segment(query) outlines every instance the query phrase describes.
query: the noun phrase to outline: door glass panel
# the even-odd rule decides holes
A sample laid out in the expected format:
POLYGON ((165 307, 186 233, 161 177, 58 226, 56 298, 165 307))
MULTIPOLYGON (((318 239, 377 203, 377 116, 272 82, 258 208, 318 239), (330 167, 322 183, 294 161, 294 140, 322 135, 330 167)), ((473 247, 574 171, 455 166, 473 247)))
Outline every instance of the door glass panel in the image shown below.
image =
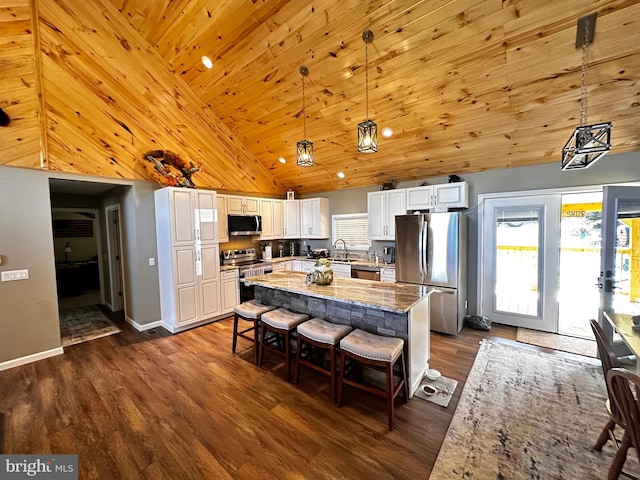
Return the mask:
POLYGON ((620 200, 618 204, 615 247, 614 278, 612 305, 615 312, 624 313, 635 315, 640 314, 640 201, 628 200, 620 200))
POLYGON ((559 316, 558 333, 588 338, 594 338, 588 320, 597 317, 600 299, 597 282, 600 268, 602 212, 602 192, 586 192, 584 193, 566 194, 562 195, 562 206, 560 248, 559 316))
POLYGON ((540 275, 540 227, 541 207, 523 208, 507 208, 496 211, 495 224, 496 251, 495 256, 495 299, 496 311, 522 315, 540 316, 540 304, 538 296, 540 275))

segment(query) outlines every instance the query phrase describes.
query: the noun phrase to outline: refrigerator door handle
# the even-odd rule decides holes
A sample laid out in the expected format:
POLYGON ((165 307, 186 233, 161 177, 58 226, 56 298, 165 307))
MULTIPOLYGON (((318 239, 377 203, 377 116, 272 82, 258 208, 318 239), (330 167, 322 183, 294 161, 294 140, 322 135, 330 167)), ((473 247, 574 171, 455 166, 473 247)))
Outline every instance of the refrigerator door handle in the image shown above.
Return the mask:
POLYGON ((454 290, 445 290, 437 289, 433 289, 430 291, 434 294, 448 294, 453 295, 457 292, 454 290))
POLYGON ((424 222, 420 231, 419 237, 420 261, 420 267, 421 283, 425 283, 426 273, 426 261, 427 251, 426 247, 427 239, 427 226, 426 222, 424 222))

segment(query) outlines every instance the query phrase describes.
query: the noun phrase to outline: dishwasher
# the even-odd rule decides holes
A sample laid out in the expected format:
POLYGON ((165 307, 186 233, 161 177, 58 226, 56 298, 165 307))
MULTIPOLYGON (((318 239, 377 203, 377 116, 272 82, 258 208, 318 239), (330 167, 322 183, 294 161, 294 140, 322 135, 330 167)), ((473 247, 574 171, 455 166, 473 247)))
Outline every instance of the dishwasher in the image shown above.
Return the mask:
POLYGON ((355 266, 351 266, 351 278, 365 279, 367 280, 380 281, 380 274, 379 269, 369 269, 355 266))

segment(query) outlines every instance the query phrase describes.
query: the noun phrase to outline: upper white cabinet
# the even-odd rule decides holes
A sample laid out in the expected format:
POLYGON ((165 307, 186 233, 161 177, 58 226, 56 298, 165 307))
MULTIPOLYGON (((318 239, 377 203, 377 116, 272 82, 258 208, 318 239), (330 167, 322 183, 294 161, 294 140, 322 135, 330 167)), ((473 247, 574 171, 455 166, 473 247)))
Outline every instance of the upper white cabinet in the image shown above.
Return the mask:
POLYGON ((449 208, 468 208, 468 186, 467 182, 457 182, 453 183, 406 188, 407 211, 428 209, 445 211, 449 208))
POLYGON ((283 239, 292 238, 294 239, 301 238, 300 233, 300 207, 299 200, 285 200, 283 203, 284 216, 283 214, 284 226, 284 232, 283 239))
POLYGON ((227 209, 227 196, 218 194, 217 196, 218 230, 218 241, 221 243, 229 241, 228 222, 227 217, 228 214, 227 209))
POLYGON ((255 215, 260 215, 260 198, 230 195, 227 198, 227 208, 228 214, 255 215))
POLYGON ((262 231, 260 237, 261 240, 270 240, 276 238, 274 235, 274 200, 267 198, 260 198, 259 201, 260 210, 260 214, 262 218, 262 231))
POLYGON ((273 202, 273 239, 280 239, 284 238, 284 200, 274 199, 273 202))
POLYGON ((155 199, 156 231, 162 325, 173 333, 194 324, 215 317, 221 313, 219 267, 219 252, 217 240, 218 226, 216 220, 217 197, 215 192, 172 187, 167 187, 154 192, 155 199))
POLYGON ((368 192, 368 199, 369 235, 370 240, 395 240, 395 215, 406 215, 405 189, 399 189, 397 190, 385 190, 377 192, 368 192))
POLYGON ((330 228, 329 221, 329 200, 326 198, 312 198, 310 199, 304 199, 300 200, 300 221, 301 229, 300 234, 301 238, 320 239, 325 239, 330 237, 329 232, 330 228))

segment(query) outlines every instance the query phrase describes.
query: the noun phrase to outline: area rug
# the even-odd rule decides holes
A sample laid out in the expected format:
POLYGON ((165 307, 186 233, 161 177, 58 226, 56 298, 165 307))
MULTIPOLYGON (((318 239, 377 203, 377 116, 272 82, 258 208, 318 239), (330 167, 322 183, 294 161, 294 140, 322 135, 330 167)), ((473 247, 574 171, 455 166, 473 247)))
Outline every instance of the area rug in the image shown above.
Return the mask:
POLYGON ((80 307, 60 312, 60 326, 62 345, 64 347, 99 338, 121 332, 122 331, 104 315, 96 305, 80 307))
MULTIPOLYGON (((594 363, 581 362, 526 348, 483 340, 430 477, 431 480, 472 479, 541 479, 550 480, 605 479, 615 450, 609 441, 600 454, 591 448, 608 418, 605 408, 606 391, 600 366, 594 363)), ((640 472, 635 452, 631 449, 624 469, 634 473, 640 472)))
POLYGON ((442 376, 438 380, 432 381, 425 377, 414 394, 417 397, 431 402, 443 407, 447 407, 454 393, 458 383, 457 380, 442 376), (434 387, 436 392, 432 394, 428 394, 423 391, 423 387, 427 385, 434 387))
POLYGON ((552 349, 585 356, 593 357, 597 357, 597 346, 595 340, 586 339, 537 331, 518 327, 516 335, 516 340, 520 342, 552 349))

